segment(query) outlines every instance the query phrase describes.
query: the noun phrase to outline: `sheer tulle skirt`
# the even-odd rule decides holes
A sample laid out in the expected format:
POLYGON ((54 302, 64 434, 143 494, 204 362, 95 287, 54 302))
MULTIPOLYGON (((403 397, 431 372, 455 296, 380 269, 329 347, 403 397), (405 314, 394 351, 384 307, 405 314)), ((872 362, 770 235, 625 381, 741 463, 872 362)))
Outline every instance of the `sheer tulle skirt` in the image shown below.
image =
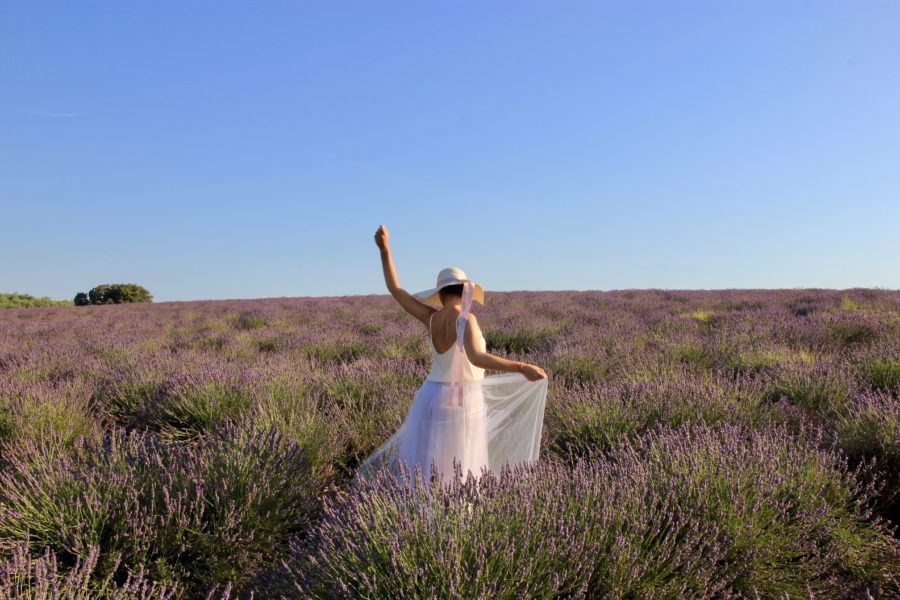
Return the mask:
POLYGON ((463 381, 463 406, 454 397, 452 402, 448 402, 450 383, 425 380, 412 401, 406 421, 407 428, 399 442, 398 457, 412 470, 417 463, 423 470, 423 474, 430 474, 430 464, 434 462, 438 472, 444 474, 453 472, 453 459, 460 461, 463 478, 470 471, 478 475, 483 467, 489 467, 486 429, 485 406, 481 381, 463 381))
POLYGON ((478 381, 462 381, 463 402, 461 407, 455 394, 448 406, 451 387, 449 383, 425 380, 413 398, 405 420, 397 431, 362 463, 357 472, 363 479, 371 479, 379 470, 386 469, 403 481, 400 463, 404 464, 409 477, 414 477, 417 466, 424 481, 430 481, 434 465, 437 476, 446 481, 454 475, 454 460, 459 464, 463 479, 471 472, 477 478, 486 469, 498 474, 505 463, 509 466, 538 459, 547 389, 547 378, 532 382, 520 374, 507 373, 488 376, 478 381))

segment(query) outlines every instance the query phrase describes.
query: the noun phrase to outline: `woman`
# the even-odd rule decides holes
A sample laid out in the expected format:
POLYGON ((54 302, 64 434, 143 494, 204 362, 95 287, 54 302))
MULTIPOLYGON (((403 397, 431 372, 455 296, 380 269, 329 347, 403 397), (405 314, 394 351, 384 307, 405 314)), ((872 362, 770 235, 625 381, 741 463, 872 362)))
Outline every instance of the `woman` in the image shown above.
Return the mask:
POLYGON ((404 470, 410 474, 413 487, 417 468, 423 478, 480 475, 487 468, 498 474, 502 466, 537 459, 547 390, 547 376, 541 367, 489 354, 475 315, 469 313, 473 300, 484 304, 484 290, 457 268, 444 269, 439 273, 436 287, 413 295, 399 286, 390 254, 387 229, 382 224, 375 234, 375 242, 380 249, 385 282, 392 296, 404 309, 428 328, 432 360, 432 368, 413 400, 406 418, 396 433, 364 461, 357 473, 366 480, 385 467, 402 482, 404 470), (505 372, 501 375, 484 376, 485 369, 505 372))

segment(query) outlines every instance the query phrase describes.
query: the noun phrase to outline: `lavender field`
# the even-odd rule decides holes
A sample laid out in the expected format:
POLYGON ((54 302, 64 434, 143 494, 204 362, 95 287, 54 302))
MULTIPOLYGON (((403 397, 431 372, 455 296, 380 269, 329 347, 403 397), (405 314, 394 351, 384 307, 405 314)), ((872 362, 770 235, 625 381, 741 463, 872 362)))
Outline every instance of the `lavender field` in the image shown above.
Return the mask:
POLYGON ((476 311, 491 352, 540 365, 550 376, 540 463, 479 478, 449 480, 411 494, 383 479, 351 485, 354 468, 397 429, 430 365, 427 332, 387 296, 369 296, 10 309, 0 312, 0 598, 10 598, 898 598, 900 593, 900 291, 854 289, 753 291, 492 292, 476 311))

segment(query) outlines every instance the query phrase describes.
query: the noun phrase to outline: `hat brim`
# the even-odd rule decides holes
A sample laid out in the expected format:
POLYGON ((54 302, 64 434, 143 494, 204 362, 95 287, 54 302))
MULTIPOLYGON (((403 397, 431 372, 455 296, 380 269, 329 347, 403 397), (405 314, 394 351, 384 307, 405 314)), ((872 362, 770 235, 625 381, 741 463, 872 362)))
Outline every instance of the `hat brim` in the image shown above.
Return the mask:
MULTIPOLYGON (((443 306, 440 300, 439 291, 442 288, 431 288, 433 289, 426 290, 412 294, 424 303, 439 309, 444 307, 443 306)), ((480 284, 474 283, 473 300, 484 306, 484 291, 480 284)), ((447 284, 451 286, 455 284, 447 284)))

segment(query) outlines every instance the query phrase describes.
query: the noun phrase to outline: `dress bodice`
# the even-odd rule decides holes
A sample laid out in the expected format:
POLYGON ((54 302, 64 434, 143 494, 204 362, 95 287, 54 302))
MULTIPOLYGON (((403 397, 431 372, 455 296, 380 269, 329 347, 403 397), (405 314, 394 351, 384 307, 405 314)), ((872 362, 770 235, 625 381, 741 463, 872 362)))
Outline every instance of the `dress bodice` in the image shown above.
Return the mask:
MULTIPOLYGON (((431 350, 432 367, 426 378, 427 381, 448 382, 452 380, 452 365, 454 352, 453 352, 456 342, 445 352, 440 353, 435 349, 431 331, 431 317, 429 317, 429 343, 431 350)), ((485 370, 472 364, 465 352, 463 352, 463 376, 464 380, 483 380, 485 370)), ((482 351, 486 351, 486 342, 483 336, 480 336, 478 342, 480 344, 482 351)))

